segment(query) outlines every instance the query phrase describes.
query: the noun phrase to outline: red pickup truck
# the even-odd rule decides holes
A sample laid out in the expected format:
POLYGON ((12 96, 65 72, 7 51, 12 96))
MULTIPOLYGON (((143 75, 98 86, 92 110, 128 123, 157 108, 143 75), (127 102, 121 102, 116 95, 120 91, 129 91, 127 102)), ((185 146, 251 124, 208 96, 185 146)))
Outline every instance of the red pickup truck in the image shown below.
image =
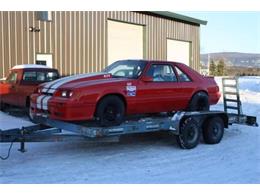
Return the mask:
POLYGON ((0 80, 0 105, 2 109, 5 105, 9 105, 18 106, 24 108, 29 108, 30 102, 30 95, 36 90, 38 85, 45 82, 52 81, 59 78, 59 74, 57 70, 46 66, 33 64, 27 64, 23 65, 18 65, 13 67, 10 72, 6 79, 0 80))

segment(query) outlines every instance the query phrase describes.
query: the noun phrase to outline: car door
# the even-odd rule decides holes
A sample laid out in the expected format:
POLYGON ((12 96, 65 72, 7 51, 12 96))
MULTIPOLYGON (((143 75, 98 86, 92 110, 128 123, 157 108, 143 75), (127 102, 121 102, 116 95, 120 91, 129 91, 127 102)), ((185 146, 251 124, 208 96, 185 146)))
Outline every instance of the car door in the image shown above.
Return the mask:
POLYGON ((18 101, 17 102, 18 97, 16 93, 17 89, 18 82, 19 78, 18 80, 19 71, 12 71, 9 75, 5 81, 2 85, 2 90, 1 95, 2 100, 1 101, 8 104, 13 105, 17 105, 18 101))
POLYGON ((144 74, 143 77, 150 77, 151 79, 150 81, 146 81, 141 78, 138 86, 136 99, 137 109, 139 113, 148 113, 167 112, 175 110, 180 94, 180 89, 178 83, 177 77, 172 64, 170 63, 152 63, 148 69, 144 74))
POLYGON ((28 97, 33 93, 39 84, 57 79, 59 75, 58 74, 57 72, 52 70, 38 69, 25 69, 22 76, 21 81, 21 83, 19 87, 18 92, 20 95, 19 102, 19 106, 25 107, 27 98, 28 97))
POLYGON ((24 69, 21 80, 20 85, 18 88, 17 92, 19 93, 19 106, 24 107, 26 107, 26 103, 27 99, 33 92, 39 83, 38 81, 37 83, 37 74, 36 70, 32 69, 24 69))

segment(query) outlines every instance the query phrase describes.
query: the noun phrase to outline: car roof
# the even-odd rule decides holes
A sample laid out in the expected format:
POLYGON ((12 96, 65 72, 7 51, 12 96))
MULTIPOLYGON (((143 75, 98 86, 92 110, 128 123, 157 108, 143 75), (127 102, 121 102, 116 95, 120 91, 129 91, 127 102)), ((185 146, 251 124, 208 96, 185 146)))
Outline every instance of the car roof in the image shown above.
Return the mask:
POLYGON ((178 64, 182 64, 184 63, 174 61, 160 60, 151 60, 137 59, 123 59, 118 61, 137 61, 144 62, 149 63, 147 62, 154 63, 171 63, 178 64))
POLYGON ((17 65, 11 68, 13 69, 11 70, 16 69, 38 69, 36 68, 41 69, 54 69, 52 68, 44 65, 32 64, 23 64, 21 65, 17 65))

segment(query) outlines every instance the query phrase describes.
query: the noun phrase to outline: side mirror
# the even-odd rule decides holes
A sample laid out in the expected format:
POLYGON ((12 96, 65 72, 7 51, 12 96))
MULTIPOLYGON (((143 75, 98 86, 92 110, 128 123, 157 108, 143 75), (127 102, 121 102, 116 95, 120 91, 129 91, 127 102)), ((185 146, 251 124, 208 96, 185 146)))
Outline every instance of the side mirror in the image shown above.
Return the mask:
POLYGON ((0 83, 4 83, 6 80, 6 78, 1 78, 0 81, 0 83))
POLYGON ((152 82, 153 80, 153 78, 149 76, 143 76, 142 79, 142 81, 147 82, 152 82))

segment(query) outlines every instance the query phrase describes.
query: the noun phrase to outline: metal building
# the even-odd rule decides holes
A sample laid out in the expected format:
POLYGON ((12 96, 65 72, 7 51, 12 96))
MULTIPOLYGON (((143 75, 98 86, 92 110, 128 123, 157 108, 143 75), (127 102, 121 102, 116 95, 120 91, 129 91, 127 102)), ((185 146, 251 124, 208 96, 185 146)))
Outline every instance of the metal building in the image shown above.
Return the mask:
POLYGON ((94 72, 102 70, 105 66, 118 59, 128 59, 132 58, 137 59, 141 58, 145 59, 164 60, 181 61, 198 70, 200 62, 200 25, 208 22, 170 12, 146 12, 124 11, 49 11, 42 12, 32 11, 0 11, 0 78, 6 76, 11 67, 18 64, 36 63, 43 64, 57 68, 64 75, 89 72, 94 72))

